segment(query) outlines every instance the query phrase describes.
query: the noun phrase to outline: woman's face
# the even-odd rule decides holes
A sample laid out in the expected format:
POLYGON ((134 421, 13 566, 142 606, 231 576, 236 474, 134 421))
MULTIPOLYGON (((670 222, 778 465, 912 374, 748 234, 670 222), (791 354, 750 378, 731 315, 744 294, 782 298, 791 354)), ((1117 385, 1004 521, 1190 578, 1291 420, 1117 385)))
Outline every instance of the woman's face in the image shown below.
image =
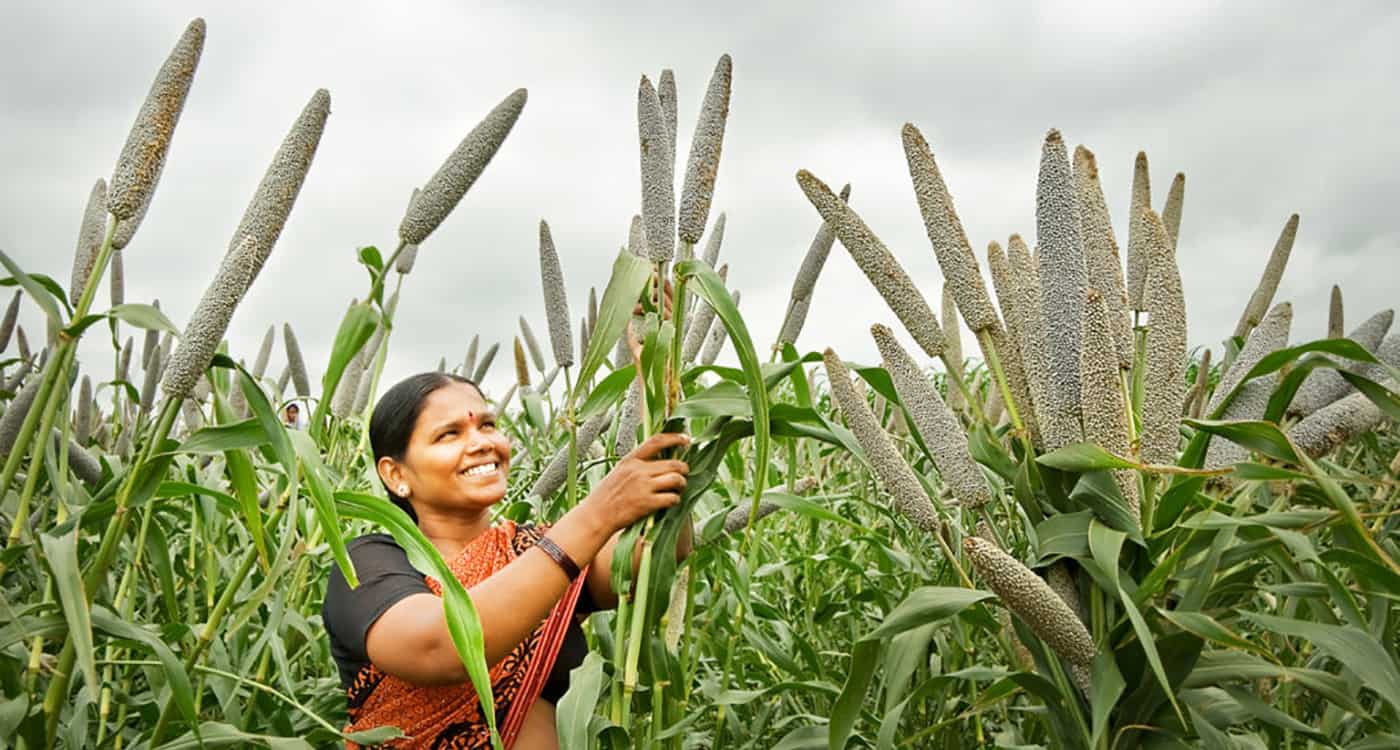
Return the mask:
POLYGON ((483 510, 505 497, 510 457, 510 441, 505 434, 497 430, 495 417, 476 388, 466 384, 453 382, 434 391, 428 396, 416 423, 401 465, 412 503, 443 506, 449 508, 466 507, 483 510))

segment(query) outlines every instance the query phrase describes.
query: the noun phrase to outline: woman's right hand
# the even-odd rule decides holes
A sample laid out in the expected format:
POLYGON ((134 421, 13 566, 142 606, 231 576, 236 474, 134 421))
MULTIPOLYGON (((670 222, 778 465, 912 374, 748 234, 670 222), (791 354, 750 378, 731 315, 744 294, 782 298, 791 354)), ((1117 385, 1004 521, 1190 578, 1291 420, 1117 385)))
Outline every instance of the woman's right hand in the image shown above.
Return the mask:
POLYGON ((676 505, 685 489, 688 464, 682 460, 656 458, 660 453, 669 448, 689 445, 690 437, 682 433, 658 433, 641 444, 619 461, 603 480, 596 485, 580 505, 588 507, 598 521, 611 531, 620 530, 656 511, 676 505))

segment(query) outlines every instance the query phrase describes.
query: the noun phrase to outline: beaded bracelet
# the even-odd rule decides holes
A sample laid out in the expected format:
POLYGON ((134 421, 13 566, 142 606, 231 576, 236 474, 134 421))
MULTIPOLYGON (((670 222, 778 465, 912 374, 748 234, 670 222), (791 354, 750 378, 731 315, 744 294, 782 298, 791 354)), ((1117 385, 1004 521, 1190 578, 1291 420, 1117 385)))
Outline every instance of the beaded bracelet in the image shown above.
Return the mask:
POLYGON ((580 568, 564 550, 552 540, 547 537, 541 536, 535 546, 557 563, 564 572, 569 580, 573 581, 580 573, 580 568))

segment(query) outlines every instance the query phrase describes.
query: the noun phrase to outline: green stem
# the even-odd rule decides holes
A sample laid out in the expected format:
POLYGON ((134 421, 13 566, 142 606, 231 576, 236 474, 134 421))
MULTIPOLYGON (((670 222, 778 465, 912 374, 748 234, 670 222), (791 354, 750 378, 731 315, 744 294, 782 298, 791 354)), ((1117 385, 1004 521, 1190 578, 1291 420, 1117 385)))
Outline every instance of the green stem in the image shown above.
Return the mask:
MULTIPOLYGON (((237 596, 244 580, 258 559, 257 549, 251 549, 247 553, 233 577, 225 586, 195 644, 186 655, 185 668, 189 670, 194 668, 198 660, 211 643, 225 615, 237 596)), ((166 701, 151 735, 150 747, 155 747, 159 745, 174 709, 174 699, 173 695, 166 701)), ((269 524, 275 526, 278 519, 270 519, 269 524)))
MULTIPOLYGON (((25 418, 0 475, 0 494, 8 489, 16 474, 20 463, 40 421, 40 413, 45 410, 57 383, 66 381, 67 366, 72 362, 77 341, 65 333, 60 335, 60 342, 57 352, 51 357, 40 375, 42 382, 29 412, 25 418)), ((72 321, 78 321, 86 316, 112 253, 111 241, 115 230, 115 219, 109 217, 104 240, 74 311, 72 321)))
POLYGON ((636 606, 632 614, 624 668, 623 689, 624 705, 630 705, 630 700, 637 684, 637 674, 641 645, 644 638, 643 629, 647 619, 652 561, 653 542, 648 536, 655 524, 655 515, 646 518, 642 533, 643 540, 641 558, 636 584, 637 596, 636 606))

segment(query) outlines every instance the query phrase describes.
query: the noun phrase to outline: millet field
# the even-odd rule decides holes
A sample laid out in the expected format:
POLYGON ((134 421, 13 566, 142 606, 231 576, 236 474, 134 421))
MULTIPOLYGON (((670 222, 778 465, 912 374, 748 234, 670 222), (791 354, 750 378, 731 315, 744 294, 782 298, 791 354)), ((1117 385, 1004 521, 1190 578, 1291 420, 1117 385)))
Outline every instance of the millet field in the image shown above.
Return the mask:
MULTIPOLYGON (((751 330, 725 272, 745 256, 723 245, 726 215, 711 205, 727 129, 745 127, 742 112, 729 113, 732 59, 721 55, 705 88, 678 92, 672 71, 639 80, 635 120, 641 181, 627 239, 587 300, 566 299, 564 276, 585 273, 541 220, 537 246, 545 309, 519 310, 519 329, 442 338, 442 368, 482 381, 490 369, 514 367, 515 386, 489 395, 513 444, 514 466, 500 518, 549 522, 577 503, 637 441, 662 430, 689 432, 689 482, 680 504, 630 527, 619 548, 643 550, 639 570, 614 566, 618 609, 593 613, 584 628, 591 650, 556 708, 562 748, 1049 748, 1068 750, 1400 747, 1400 376, 1400 339, 1391 310, 1346 311, 1335 286, 1326 339, 1295 339, 1290 300, 1276 298, 1300 222, 1280 215, 1276 245, 1256 247, 1258 287, 1238 300, 1234 335, 1210 348, 1188 348, 1187 307, 1175 250, 1187 197, 1182 174, 1153 196, 1146 154, 1136 154, 1129 215, 1110 217, 1093 152, 1049 128, 1041 145, 1033 224, 1025 233, 973 246, 954 206, 958 175, 944 174, 917 124, 888 123, 888 137, 902 139, 909 181, 944 287, 918 288, 905 267, 931 262, 925 249, 887 247, 844 188, 800 168, 788 189, 810 201, 810 247, 765 250, 790 254, 791 294, 780 331, 751 330), (905 328, 870 327, 881 361, 848 361, 804 323, 828 255, 840 245, 905 328), (700 107, 691 143, 676 143, 678 95, 700 107), (684 523, 694 523, 695 551, 679 565, 670 553, 684 523), (624 344, 629 322, 641 343, 639 358, 624 344), (664 284, 673 290, 672 316, 661 314, 664 284)), ((449 628, 477 695, 490 701, 479 621, 468 595, 415 524, 383 495, 366 429, 394 353, 396 303, 433 259, 433 233, 465 198, 528 109, 525 88, 506 94, 406 200, 394 243, 326 252, 327 263, 360 264, 366 281, 345 310, 327 362, 304 359, 293 322, 268 330, 258 351, 230 351, 224 337, 289 220, 330 115, 331 93, 315 90, 273 157, 220 261, 196 257, 190 274, 205 293, 187 320, 170 320, 155 303, 124 299, 122 254, 142 252, 140 231, 204 50, 205 23, 193 20, 160 67, 110 175, 93 184, 68 275, 1 256, 7 304, 0 337, 0 748, 322 747, 393 742, 393 726, 346 736, 346 703, 319 614, 331 567, 356 580, 344 543, 368 531, 389 531, 421 570, 442 580, 449 628), (21 306, 47 323, 44 332, 16 326, 21 306), (284 424, 283 406, 302 403, 304 428, 284 424), (78 343, 108 347, 107 356, 78 358, 78 343)))

